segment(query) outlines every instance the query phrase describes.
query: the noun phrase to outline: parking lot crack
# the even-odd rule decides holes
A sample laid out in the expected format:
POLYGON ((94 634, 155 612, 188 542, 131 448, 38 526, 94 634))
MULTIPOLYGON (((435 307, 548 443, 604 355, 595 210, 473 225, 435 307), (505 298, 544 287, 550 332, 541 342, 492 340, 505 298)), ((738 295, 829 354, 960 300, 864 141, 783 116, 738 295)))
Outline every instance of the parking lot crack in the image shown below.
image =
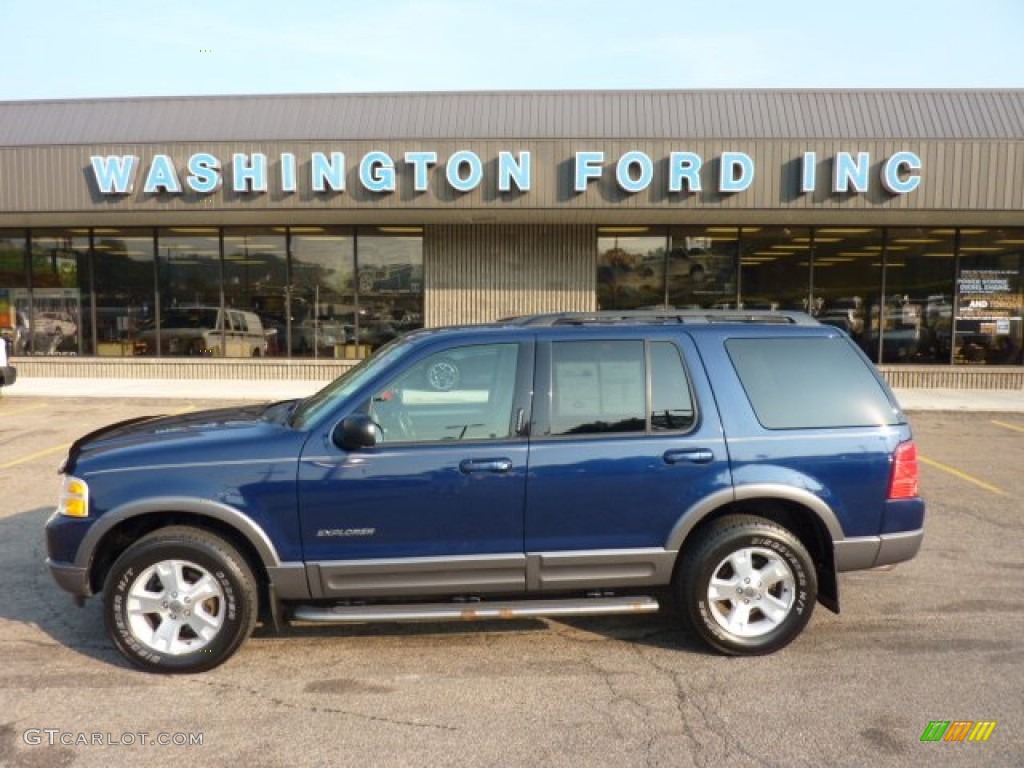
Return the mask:
POLYGON ((446 724, 398 719, 332 707, 311 705, 302 703, 293 702, 277 696, 267 696, 265 692, 254 688, 215 681, 195 680, 190 682, 224 692, 235 693, 262 698, 273 705, 289 710, 304 711, 311 713, 337 715, 366 721, 375 722, 398 726, 454 732, 460 730, 456 727, 446 724))
POLYGON ((777 764, 765 760, 762 756, 745 748, 717 713, 716 694, 720 689, 714 683, 698 696, 686 686, 689 678, 675 669, 665 665, 638 649, 637 653, 646 663, 672 681, 675 691, 675 701, 682 733, 691 747, 691 756, 696 766, 702 768, 724 764, 762 766, 769 768, 777 764))

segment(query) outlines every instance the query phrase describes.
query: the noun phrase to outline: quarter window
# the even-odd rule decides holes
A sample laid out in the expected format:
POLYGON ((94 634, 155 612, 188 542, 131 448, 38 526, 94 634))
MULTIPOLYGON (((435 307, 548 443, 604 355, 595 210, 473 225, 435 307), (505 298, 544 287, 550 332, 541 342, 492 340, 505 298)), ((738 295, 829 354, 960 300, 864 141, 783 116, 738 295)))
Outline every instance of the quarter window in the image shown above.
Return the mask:
POLYGON ((871 369, 846 338, 816 338, 755 338, 731 339, 726 342, 726 349, 759 421, 766 429, 826 428, 893 425, 899 423, 899 412, 891 402, 871 369))
POLYGON ((666 342, 655 342, 650 345, 652 394, 651 419, 651 429, 656 432, 680 430, 687 430, 693 426, 695 415, 690 389, 678 348, 673 344, 666 342))

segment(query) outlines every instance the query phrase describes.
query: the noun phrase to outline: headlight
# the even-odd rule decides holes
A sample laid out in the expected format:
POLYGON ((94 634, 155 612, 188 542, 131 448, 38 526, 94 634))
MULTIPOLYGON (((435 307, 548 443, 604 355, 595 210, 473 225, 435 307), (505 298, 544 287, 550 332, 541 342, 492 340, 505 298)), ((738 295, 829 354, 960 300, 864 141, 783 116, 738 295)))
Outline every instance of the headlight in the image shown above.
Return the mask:
POLYGON ((83 518, 87 517, 89 508, 88 487, 85 481, 71 476, 65 476, 63 482, 57 509, 57 513, 70 517, 83 518))

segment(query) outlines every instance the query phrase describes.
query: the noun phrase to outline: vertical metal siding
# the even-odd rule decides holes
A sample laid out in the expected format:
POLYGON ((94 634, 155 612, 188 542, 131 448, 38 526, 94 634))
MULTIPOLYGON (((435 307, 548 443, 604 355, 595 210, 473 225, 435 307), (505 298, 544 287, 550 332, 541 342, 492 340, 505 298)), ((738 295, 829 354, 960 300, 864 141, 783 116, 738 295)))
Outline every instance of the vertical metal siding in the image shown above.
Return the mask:
POLYGON ((596 298, 596 232, 593 226, 446 226, 426 227, 424 238, 426 304, 425 321, 428 326, 491 321, 504 317, 550 311, 594 309, 596 298))
POLYGON ((1021 212, 1024 193, 1024 142, 982 140, 828 140, 578 139, 554 140, 419 141, 178 143, 166 145, 128 144, 0 148, 0 217, 19 227, 32 216, 33 226, 66 226, 65 214, 118 215, 121 224, 162 225, 177 213, 218 213, 228 225, 236 215, 265 211, 270 222, 275 211, 345 214, 347 222, 366 215, 365 224, 380 221, 383 214, 434 217, 454 215, 464 222, 548 220, 556 214, 563 221, 600 223, 612 212, 638 216, 694 215, 743 209, 764 212, 767 217, 802 210, 922 213, 963 210, 1003 215, 1021 212), (189 155, 202 150, 214 153, 229 170, 232 151, 265 152, 270 163, 270 191, 265 194, 233 194, 228 180, 217 193, 203 197, 190 192, 173 196, 144 195, 142 188, 149 161, 156 152, 171 155, 182 172, 189 155), (92 198, 89 156, 94 153, 138 155, 141 163, 134 193, 123 198, 96 200, 92 198), (872 155, 871 193, 837 197, 828 193, 828 161, 838 151, 868 151, 872 155), (919 151, 924 165, 920 189, 907 195, 889 196, 880 190, 878 165, 897 148, 919 151), (399 184, 396 193, 378 194, 363 191, 354 180, 359 156, 371 149, 385 150, 398 160, 399 184), (309 187, 309 153, 334 149, 346 153, 349 189, 337 195, 313 194, 309 187), (716 161, 724 150, 748 151, 756 162, 755 182, 748 191, 721 196, 712 175, 716 161), (667 159, 670 151, 691 150, 705 158, 704 192, 674 196, 667 193, 667 159), (485 180, 477 190, 464 194, 453 193, 444 180, 444 161, 458 148, 476 149, 486 164, 485 180), (649 190, 631 196, 618 189, 614 179, 614 161, 630 148, 644 150, 655 162, 655 178, 649 190), (498 151, 533 152, 533 187, 527 194, 499 194, 495 170, 498 151), (605 176, 580 195, 572 192, 571 165, 574 153, 586 149, 606 151, 605 176), (418 147, 437 150, 440 162, 431 169, 429 192, 412 194, 411 170, 401 160, 404 152, 418 147), (817 151, 820 163, 817 194, 800 196, 794 170, 807 150, 817 151), (278 155, 285 150, 296 154, 300 162, 299 191, 291 195, 280 192, 278 155))

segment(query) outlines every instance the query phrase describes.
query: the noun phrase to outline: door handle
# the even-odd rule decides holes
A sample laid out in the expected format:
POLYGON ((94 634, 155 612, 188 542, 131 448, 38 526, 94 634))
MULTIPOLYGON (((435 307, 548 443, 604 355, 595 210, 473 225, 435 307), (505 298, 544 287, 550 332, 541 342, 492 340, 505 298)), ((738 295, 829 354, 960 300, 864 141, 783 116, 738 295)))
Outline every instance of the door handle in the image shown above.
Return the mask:
POLYGON ((480 472, 497 473, 506 473, 511 471, 513 464, 511 460, 506 458, 493 458, 491 459, 467 459, 460 462, 459 468, 462 473, 467 474, 480 472))
POLYGON ((706 464, 714 461, 714 453, 709 449, 704 449, 699 449, 675 450, 666 451, 663 456, 664 461, 668 464, 690 463, 699 464, 706 464))

